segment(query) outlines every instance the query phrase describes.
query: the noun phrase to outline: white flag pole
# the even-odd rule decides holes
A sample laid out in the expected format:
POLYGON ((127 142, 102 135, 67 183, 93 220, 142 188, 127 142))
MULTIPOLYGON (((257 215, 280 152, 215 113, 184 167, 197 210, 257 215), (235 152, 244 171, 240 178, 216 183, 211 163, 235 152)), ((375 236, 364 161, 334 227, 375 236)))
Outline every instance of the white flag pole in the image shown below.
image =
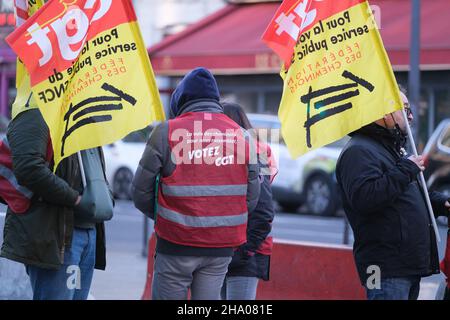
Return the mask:
POLYGON ((80 171, 83 185, 83 188, 86 188, 86 184, 87 185, 85 173, 82 159, 80 151, 77 152, 77 153, 79 164, 80 171))
MULTIPOLYGON (((419 175, 421 184, 423 189, 427 205, 430 218, 432 222, 437 242, 441 242, 441 238, 440 237, 439 232, 434 215, 426 183, 423 172, 421 171, 419 175)), ((408 135, 413 152, 414 156, 418 156, 418 154, 414 139, 409 123, 407 115, 404 108, 402 108, 402 112, 406 125, 408 135)))

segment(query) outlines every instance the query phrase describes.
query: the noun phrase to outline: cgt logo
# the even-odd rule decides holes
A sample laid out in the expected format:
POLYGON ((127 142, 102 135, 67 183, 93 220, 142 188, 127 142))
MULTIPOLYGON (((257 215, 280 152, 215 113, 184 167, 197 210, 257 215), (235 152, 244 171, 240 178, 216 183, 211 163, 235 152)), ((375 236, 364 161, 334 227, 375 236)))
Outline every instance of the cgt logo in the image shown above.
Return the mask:
POLYGON ((55 20, 49 21, 44 24, 40 25, 37 22, 30 26, 27 30, 31 38, 26 43, 30 45, 36 44, 42 52, 42 57, 38 60, 41 67, 48 63, 53 58, 53 46, 50 40, 49 35, 53 32, 56 36, 59 48, 62 58, 68 61, 73 60, 77 58, 85 43, 90 24, 102 18, 109 10, 112 4, 112 0, 87 0, 84 5, 83 9, 77 6, 70 6, 62 0, 59 1, 64 5, 63 15, 55 20), (88 16, 85 11, 94 9, 97 8, 90 22, 88 16))

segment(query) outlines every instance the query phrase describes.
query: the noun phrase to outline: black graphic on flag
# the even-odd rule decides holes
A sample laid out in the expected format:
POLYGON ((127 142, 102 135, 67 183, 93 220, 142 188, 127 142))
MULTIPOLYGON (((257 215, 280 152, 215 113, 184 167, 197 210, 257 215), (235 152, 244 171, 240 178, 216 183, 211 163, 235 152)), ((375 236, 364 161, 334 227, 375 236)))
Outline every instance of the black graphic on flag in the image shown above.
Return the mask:
POLYGON ((113 94, 109 96, 104 96, 92 97, 84 100, 75 105, 71 104, 67 112, 64 116, 65 126, 65 130, 62 139, 61 156, 64 156, 65 143, 68 137, 77 130, 87 125, 111 121, 113 118, 112 111, 122 110, 123 106, 122 102, 127 102, 133 106, 137 103, 136 99, 130 95, 122 91, 107 83, 104 83, 101 88, 106 91, 113 94))
POLYGON ((310 85, 308 93, 301 97, 301 102, 307 104, 307 116, 304 125, 306 129, 306 141, 308 148, 312 148, 311 139, 311 127, 315 124, 329 117, 336 115, 352 108, 354 106, 348 100, 360 94, 359 89, 347 91, 346 90, 361 86, 371 92, 376 88, 369 82, 356 76, 347 70, 342 73, 343 77, 352 81, 351 83, 336 86, 332 86, 314 91, 310 85), (311 101, 333 93, 337 93, 334 95, 314 102, 314 109, 319 110, 319 113, 311 116, 311 101), (324 110, 321 109, 330 106, 343 102, 343 104, 324 110))

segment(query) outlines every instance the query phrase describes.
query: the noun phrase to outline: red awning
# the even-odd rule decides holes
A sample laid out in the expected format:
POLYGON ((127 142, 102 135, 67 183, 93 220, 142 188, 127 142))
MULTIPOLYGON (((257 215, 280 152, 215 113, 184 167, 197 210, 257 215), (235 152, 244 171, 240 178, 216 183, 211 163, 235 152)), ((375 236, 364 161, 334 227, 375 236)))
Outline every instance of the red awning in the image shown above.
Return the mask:
MULTIPOLYGON (((230 4, 221 10, 192 25, 182 32, 169 37, 148 50, 156 73, 162 75, 179 75, 198 66, 202 66, 210 69, 216 74, 278 73, 280 64, 278 57, 261 41, 261 37, 280 4, 280 2, 266 3, 230 4)), ((450 11, 450 0, 434 0, 422 2, 421 11, 421 69, 426 70, 450 70, 450 37, 448 36, 450 28, 450 20, 447 16, 450 11)), ((409 53, 411 4, 411 0, 371 0, 371 4, 381 16, 381 34, 392 64, 395 70, 407 70, 409 63, 409 53)))

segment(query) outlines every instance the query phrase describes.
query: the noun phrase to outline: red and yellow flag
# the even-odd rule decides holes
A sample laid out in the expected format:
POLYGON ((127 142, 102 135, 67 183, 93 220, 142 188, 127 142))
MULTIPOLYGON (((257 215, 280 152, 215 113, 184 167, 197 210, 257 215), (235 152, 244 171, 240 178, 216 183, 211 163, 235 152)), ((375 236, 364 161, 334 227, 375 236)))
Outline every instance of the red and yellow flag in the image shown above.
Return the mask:
POLYGON ((152 121, 164 119, 164 115, 150 62, 141 35, 131 0, 114 1, 110 0, 50 0, 8 37, 7 41, 27 68, 29 74, 33 100, 36 102, 50 130, 53 144, 56 165, 64 158, 78 151, 114 142, 131 132, 149 125, 152 121))
POLYGON ((311 150, 330 143, 361 127, 381 118, 385 115, 403 107, 397 84, 370 7, 366 0, 285 0, 280 7, 262 38, 285 62, 280 74, 284 80, 284 88, 279 110, 279 117, 282 124, 282 135, 293 157, 297 157, 311 150))

